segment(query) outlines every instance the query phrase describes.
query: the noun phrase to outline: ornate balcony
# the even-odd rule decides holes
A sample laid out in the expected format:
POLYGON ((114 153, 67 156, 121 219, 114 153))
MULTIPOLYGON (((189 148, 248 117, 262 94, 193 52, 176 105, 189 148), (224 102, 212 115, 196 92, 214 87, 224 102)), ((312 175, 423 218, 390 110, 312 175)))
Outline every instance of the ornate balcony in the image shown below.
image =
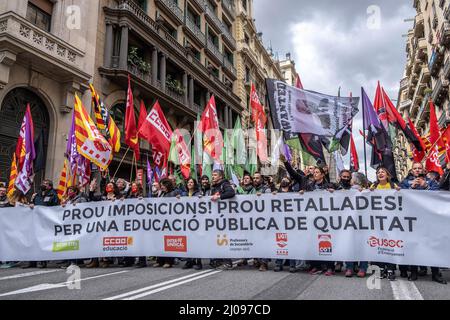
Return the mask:
POLYGON ((222 31, 222 23, 218 17, 217 16, 213 8, 208 4, 207 4, 205 8, 206 8, 206 17, 209 21, 212 27, 214 27, 217 33, 221 33, 222 31))
POLYGON ((400 103, 399 107, 399 111, 402 112, 406 109, 408 109, 412 104, 412 100, 408 99, 409 100, 405 100, 400 103))
MULTIPOLYGON (((17 61, 26 65, 31 64, 42 67, 42 72, 51 72, 52 77, 56 80, 67 81, 72 79, 78 82, 87 83, 92 76, 83 71, 84 64, 83 60, 85 53, 59 38, 37 27, 12 11, 0 15, 0 63, 9 67, 17 61)), ((0 88, 8 82, 7 79, 0 79, 0 88)))
POLYGON ((188 17, 186 17, 186 27, 189 32, 197 39, 202 46, 204 46, 206 41, 206 37, 205 35, 197 25, 188 17))
POLYGON ((196 6, 199 11, 204 12, 205 12, 206 3, 205 0, 191 0, 191 3, 196 6))
POLYGON ((420 127, 418 126, 424 121, 426 117, 429 113, 429 99, 430 97, 428 93, 423 100, 422 104, 420 108, 416 117, 415 124, 416 127, 420 127))
POLYGON ((433 52, 429 62, 429 68, 430 72, 433 77, 437 77, 438 75, 443 62, 444 56, 444 51, 445 53, 444 47, 441 47, 434 51, 433 52))
POLYGON ((237 71, 233 64, 225 57, 224 58, 223 65, 225 69, 223 70, 226 71, 232 75, 234 79, 237 79, 237 71))
POLYGON ((450 46, 450 23, 448 22, 444 22, 441 29, 440 30, 440 43, 445 46, 448 47, 450 46))
POLYGON ((224 58, 218 47, 209 39, 207 41, 207 52, 211 53, 210 54, 210 57, 216 59, 218 63, 222 64, 224 58))
POLYGON ((155 3, 167 14, 175 18, 179 25, 183 25, 184 18, 182 10, 178 7, 177 3, 173 0, 155 0, 155 3))
POLYGON ((408 84, 409 78, 405 77, 407 78, 402 79, 400 82, 400 90, 403 90, 407 88, 408 84))
POLYGON ((228 43, 228 45, 232 47, 232 49, 236 49, 236 41, 232 35, 230 30, 228 28, 223 22, 221 26, 221 27, 223 35, 223 39, 228 43))
POLYGON ((234 4, 232 0, 222 0, 222 7, 227 14, 233 19, 235 19, 236 15, 235 14, 235 8, 234 4))
POLYGON ((443 80, 439 78, 433 90, 432 96, 432 99, 436 105, 440 105, 445 99, 448 92, 449 80, 443 80))

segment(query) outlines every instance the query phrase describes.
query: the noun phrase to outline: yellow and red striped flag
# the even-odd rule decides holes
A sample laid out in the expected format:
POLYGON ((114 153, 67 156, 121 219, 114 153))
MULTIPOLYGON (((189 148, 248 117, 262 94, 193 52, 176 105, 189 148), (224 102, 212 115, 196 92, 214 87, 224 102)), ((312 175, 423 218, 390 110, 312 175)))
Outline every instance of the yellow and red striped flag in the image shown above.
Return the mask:
POLYGON ((113 154, 111 146, 101 134, 91 118, 87 112, 77 94, 75 97, 75 106, 74 110, 75 114, 75 134, 77 147, 77 151, 83 156, 88 159, 96 165, 103 171, 107 169, 112 159, 113 154))
POLYGON ((10 177, 8 186, 7 195, 8 197, 12 197, 13 194, 15 190, 15 181, 17 177, 18 174, 17 169, 17 164, 16 155, 14 152, 13 156, 12 165, 11 163, 10 177))
POLYGON ((114 152, 119 152, 121 147, 121 135, 120 131, 115 123, 108 110, 99 96, 96 92, 94 86, 90 83, 90 88, 91 92, 94 111, 97 127, 101 130, 106 130, 107 138, 110 144, 113 148, 114 152))
POLYGON ((61 172, 59 183, 57 188, 57 192, 59 200, 61 201, 67 190, 67 189, 71 184, 71 180, 68 176, 69 174, 68 165, 68 161, 66 158, 64 161, 64 166, 61 172))

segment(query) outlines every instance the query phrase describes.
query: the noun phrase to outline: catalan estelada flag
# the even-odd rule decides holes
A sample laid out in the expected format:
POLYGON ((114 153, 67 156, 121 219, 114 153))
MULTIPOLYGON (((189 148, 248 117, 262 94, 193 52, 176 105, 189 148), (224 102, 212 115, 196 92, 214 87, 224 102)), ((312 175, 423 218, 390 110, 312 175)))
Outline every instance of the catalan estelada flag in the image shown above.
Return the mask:
POLYGON ((74 110, 75 114, 75 132, 77 148, 78 152, 83 156, 88 159, 96 165, 102 170, 106 170, 111 162, 113 154, 111 146, 101 134, 85 109, 80 99, 75 95, 75 106, 74 110))
POLYGON ((108 110, 99 96, 96 92, 94 86, 90 83, 90 88, 92 96, 92 101, 97 127, 101 130, 106 130, 107 138, 115 153, 120 152, 121 144, 121 135, 120 131, 115 123, 108 110))
POLYGON ((18 173, 17 170, 17 166, 16 155, 14 152, 13 156, 12 165, 11 163, 10 177, 8 186, 7 195, 8 197, 12 197, 13 194, 15 190, 15 181, 17 177, 18 173))

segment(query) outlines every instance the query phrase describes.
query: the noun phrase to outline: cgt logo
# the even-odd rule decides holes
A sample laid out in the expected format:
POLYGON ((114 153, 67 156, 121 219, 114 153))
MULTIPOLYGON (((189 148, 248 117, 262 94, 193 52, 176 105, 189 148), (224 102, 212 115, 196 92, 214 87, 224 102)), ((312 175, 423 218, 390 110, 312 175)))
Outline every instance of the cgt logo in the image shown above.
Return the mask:
POLYGON ((103 251, 127 251, 129 246, 132 246, 134 242, 133 237, 104 237, 103 240, 103 251))
POLYGON ((229 241, 227 237, 227 235, 217 235, 217 245, 221 247, 226 246, 230 245, 229 244, 229 241))
POLYGON ((332 239, 331 235, 320 235, 318 236, 319 244, 319 255, 331 255, 333 250, 332 245, 332 239))
POLYGON ((283 248, 287 247, 288 243, 288 234, 286 233, 277 233, 276 235, 276 239, 277 245, 278 247, 283 249, 283 248))
POLYGON ((394 240, 384 239, 380 239, 374 236, 373 236, 369 238, 368 243, 370 246, 371 247, 377 247, 396 248, 403 248, 404 246, 404 241, 402 240, 394 240))
POLYGON ((181 252, 186 253, 187 251, 187 237, 185 236, 164 236, 164 241, 165 251, 168 252, 181 252))

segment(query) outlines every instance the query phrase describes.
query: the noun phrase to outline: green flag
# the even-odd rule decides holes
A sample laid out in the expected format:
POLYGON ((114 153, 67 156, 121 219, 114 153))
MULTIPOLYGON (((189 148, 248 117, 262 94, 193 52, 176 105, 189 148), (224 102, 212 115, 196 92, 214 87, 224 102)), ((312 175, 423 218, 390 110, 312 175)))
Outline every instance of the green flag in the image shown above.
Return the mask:
POLYGON ((203 173, 202 174, 206 176, 211 180, 212 178, 212 166, 213 162, 210 156, 205 152, 203 154, 203 158, 202 169, 203 173))
POLYGON ((247 160, 247 154, 244 133, 242 129, 241 120, 239 116, 236 121, 231 142, 233 151, 236 155, 233 168, 235 173, 239 178, 243 178, 244 169, 245 164, 246 166, 247 160))

